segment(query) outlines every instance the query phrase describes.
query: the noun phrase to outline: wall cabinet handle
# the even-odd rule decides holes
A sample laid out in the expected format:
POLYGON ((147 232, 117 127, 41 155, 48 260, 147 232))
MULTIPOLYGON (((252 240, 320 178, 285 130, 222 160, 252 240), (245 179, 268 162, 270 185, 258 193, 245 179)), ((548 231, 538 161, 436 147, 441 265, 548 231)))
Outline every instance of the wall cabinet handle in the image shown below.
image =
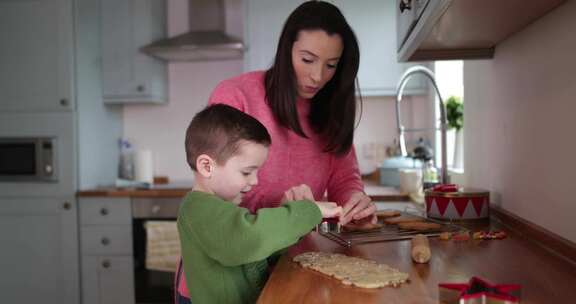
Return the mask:
POLYGON ((400 12, 402 13, 406 10, 411 10, 411 4, 412 0, 401 0, 399 6, 400 12))
POLYGON ((101 244, 105 246, 106 246, 110 244, 110 239, 106 237, 103 237, 101 240, 101 244))
POLYGON ((62 206, 63 209, 66 210, 70 210, 71 208, 71 203, 69 202, 64 202, 62 206))
POLYGON ((101 215, 105 216, 109 214, 109 212, 107 208, 101 208, 100 213, 101 215))
POLYGON ((107 269, 110 268, 111 264, 109 260, 104 260, 102 263, 102 267, 107 269))

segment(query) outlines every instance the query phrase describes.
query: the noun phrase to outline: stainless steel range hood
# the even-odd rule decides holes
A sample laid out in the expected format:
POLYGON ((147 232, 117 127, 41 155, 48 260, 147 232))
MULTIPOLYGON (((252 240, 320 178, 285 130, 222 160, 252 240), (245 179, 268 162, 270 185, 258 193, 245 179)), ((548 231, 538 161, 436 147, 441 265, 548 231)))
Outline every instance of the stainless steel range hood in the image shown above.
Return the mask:
POLYGON ((236 59, 242 59, 245 48, 243 42, 237 38, 229 36, 225 31, 225 9, 223 0, 189 0, 189 32, 173 37, 155 42, 142 48, 143 52, 159 59, 170 61, 202 61, 236 59))

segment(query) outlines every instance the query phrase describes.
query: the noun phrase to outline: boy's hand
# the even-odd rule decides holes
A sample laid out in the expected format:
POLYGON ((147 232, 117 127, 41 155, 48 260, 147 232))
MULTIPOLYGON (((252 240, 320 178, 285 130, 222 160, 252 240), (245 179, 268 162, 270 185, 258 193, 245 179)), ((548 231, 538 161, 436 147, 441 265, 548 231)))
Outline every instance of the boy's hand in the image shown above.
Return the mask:
POLYGON ((300 184, 302 185, 292 187, 284 193, 283 197, 281 201, 283 203, 289 201, 305 200, 315 201, 315 199, 311 190, 310 187, 304 184, 300 184))
POLYGON ((286 191, 282 199, 282 203, 290 201, 305 200, 309 200, 313 202, 317 205, 321 212, 323 218, 330 218, 341 217, 343 209, 334 202, 317 202, 314 197, 310 187, 304 184, 298 185, 300 186, 295 186, 286 191))
POLYGON ((342 213, 342 207, 338 206, 336 203, 332 202, 315 202, 319 209, 320 209, 323 218, 330 218, 339 217, 342 213))

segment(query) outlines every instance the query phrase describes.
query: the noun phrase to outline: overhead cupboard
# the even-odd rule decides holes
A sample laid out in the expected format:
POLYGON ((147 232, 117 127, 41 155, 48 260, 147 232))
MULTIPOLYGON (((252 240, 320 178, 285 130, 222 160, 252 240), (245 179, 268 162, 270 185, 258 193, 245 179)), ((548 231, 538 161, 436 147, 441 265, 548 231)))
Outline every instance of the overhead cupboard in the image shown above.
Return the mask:
POLYGON ((71 13, 73 9, 73 0, 46 0, 44 1, 0 1, 0 112, 39 112, 72 111, 74 107, 73 67, 74 58, 72 50, 73 42, 73 19, 71 13))
POLYGON ((496 45, 513 34, 520 31, 564 2, 566 0, 535 0, 531 1, 517 0, 421 0, 396 0, 396 18, 398 26, 397 52, 399 61, 445 60, 456 59, 482 59, 493 58, 496 45))
POLYGON ((154 41, 166 37, 166 0, 100 0, 101 17, 100 22, 102 58, 102 81, 103 99, 105 103, 114 104, 129 104, 134 103, 143 104, 147 103, 156 104, 167 102, 167 91, 168 85, 167 64, 158 59, 144 54, 140 48, 154 41))

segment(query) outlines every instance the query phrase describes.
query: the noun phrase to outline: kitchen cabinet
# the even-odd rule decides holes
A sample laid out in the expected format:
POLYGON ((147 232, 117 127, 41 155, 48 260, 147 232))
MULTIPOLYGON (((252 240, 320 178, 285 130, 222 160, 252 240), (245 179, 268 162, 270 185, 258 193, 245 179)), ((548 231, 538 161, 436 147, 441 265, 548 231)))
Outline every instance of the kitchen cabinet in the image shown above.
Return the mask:
POLYGON ((82 267, 82 296, 84 304, 94 304, 135 303, 134 284, 134 273, 132 241, 131 203, 129 198, 95 198, 83 197, 79 199, 80 209, 80 235, 82 267))
POLYGON ((51 303, 80 304, 80 275, 78 219, 75 196, 78 186, 94 187, 114 180, 117 173, 116 159, 118 155, 116 141, 121 135, 121 108, 104 106, 102 99, 100 61, 101 57, 100 38, 100 0, 46 0, 42 1, 0 1, 0 118, 0 135, 10 137, 54 137, 56 141, 55 149, 57 181, 44 183, 0 181, 0 268, 1 303, 51 303))
POLYGON ((398 24, 398 60, 403 61, 466 59, 479 59, 492 58, 496 45, 510 36, 526 27, 564 2, 566 0, 538 0, 534 1, 512 0, 506 1, 490 0, 486 1, 464 0, 455 1, 451 0, 440 1, 428 0, 396 0, 396 12, 398 24))
POLYGON ((51 303, 74 304, 79 303, 79 288, 77 218, 76 202, 73 197, 65 198, 12 198, 0 197, 0 239, 2 248, 0 252, 0 287, 2 298, 2 303, 51 303))
POLYGON ((101 0, 101 16, 102 84, 104 103, 165 103, 167 99, 167 69, 166 64, 141 52, 139 48, 166 36, 166 4, 164 0, 101 0))
MULTIPOLYGON (((338 6, 355 32, 359 43, 361 55, 360 66, 358 76, 360 92, 364 95, 371 96, 394 96, 397 83, 401 75, 411 64, 397 63, 396 46, 396 27, 394 1, 367 0, 357 1, 336 0, 331 2, 338 6)), ((274 0, 247 0, 246 32, 245 37, 248 46, 248 50, 245 56, 245 67, 246 71, 268 69, 273 62, 280 33, 283 25, 288 16, 302 1, 296 0, 286 1, 274 0)), ((427 85, 424 79, 415 79, 406 86, 405 94, 427 94, 427 85)))
POLYGON ((74 56, 72 51, 73 39, 73 0, 45 0, 43 1, 0 1, 0 41, 2 41, 0 49, 0 112, 40 112, 71 111, 74 107, 74 93, 72 81, 74 56))
POLYGON ((98 304, 135 303, 133 292, 134 288, 133 283, 133 266, 132 257, 124 256, 86 256, 82 258, 82 304, 98 304))

